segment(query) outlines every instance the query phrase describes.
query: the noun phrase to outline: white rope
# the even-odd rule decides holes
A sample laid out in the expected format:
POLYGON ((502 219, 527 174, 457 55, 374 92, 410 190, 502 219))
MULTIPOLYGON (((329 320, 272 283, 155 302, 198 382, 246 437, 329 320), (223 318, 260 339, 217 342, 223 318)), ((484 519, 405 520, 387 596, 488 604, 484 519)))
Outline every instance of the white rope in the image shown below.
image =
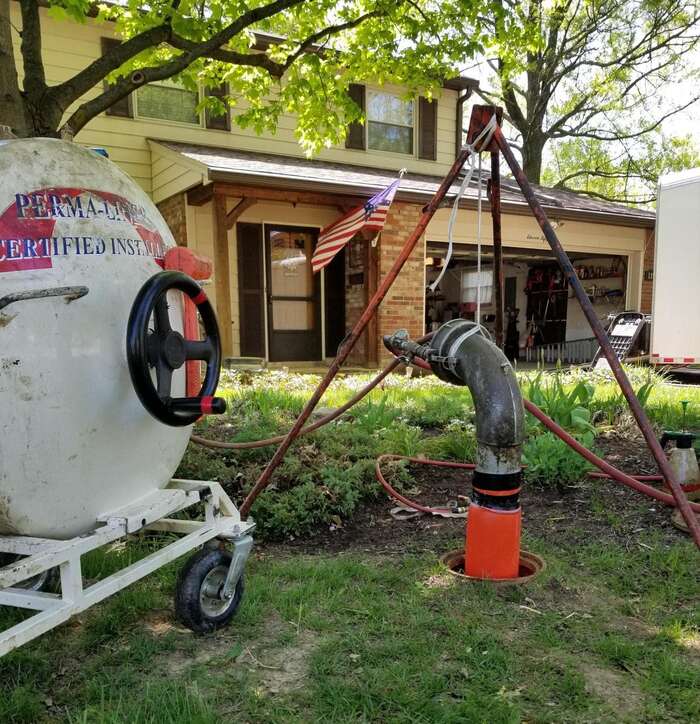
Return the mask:
POLYGON ((477 228, 476 232, 477 248, 477 271, 476 306, 475 326, 463 335, 464 339, 478 332, 491 336, 487 329, 481 325, 481 289, 482 285, 481 272, 482 198, 482 180, 481 149, 488 145, 497 125, 497 119, 495 113, 473 143, 467 146, 470 153, 468 158, 469 168, 462 182, 454 201, 448 224, 448 248, 445 262, 437 278, 429 287, 430 291, 434 292, 446 272, 453 253, 453 232, 460 200, 463 196, 470 183, 474 170, 474 156, 478 155, 477 204, 477 228), (478 148, 479 143, 483 138, 483 144, 478 148))
MULTIPOLYGON (((478 154, 479 158, 479 194, 481 186, 481 171, 480 167, 481 153, 480 149, 488 145, 497 125, 497 118, 495 113, 472 143, 465 146, 469 152, 468 161, 469 167, 456 196, 454 200, 448 224, 448 249, 444 264, 437 278, 429 287, 430 291, 434 292, 442 279, 452 258, 454 242, 453 233, 460 201, 470 184, 475 169, 474 164, 474 156, 478 154)), ((480 233, 480 221, 481 211, 479 205, 478 220, 478 233, 480 233)))

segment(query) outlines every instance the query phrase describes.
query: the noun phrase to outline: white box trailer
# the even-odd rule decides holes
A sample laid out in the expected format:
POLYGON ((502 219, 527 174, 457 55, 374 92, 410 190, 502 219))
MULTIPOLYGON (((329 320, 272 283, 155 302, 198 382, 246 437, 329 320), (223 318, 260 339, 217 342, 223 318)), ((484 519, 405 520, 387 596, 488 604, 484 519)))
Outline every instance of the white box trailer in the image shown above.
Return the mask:
POLYGON ((659 179, 657 210, 655 262, 654 267, 650 359, 653 364, 691 365, 700 363, 700 240, 700 168, 666 175, 659 179))

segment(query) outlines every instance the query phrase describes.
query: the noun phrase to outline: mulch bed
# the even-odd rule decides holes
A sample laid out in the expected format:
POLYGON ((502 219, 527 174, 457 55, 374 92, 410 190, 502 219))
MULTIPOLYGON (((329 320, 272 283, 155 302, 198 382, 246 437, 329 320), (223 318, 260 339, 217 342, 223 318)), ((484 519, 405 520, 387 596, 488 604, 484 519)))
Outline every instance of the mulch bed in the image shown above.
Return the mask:
MULTIPOLYGON (((685 536, 671 524, 672 509, 612 481, 587 478, 570 486, 543 488, 525 485, 521 496, 523 511, 523 534, 551 544, 569 548, 593 542, 611 542, 624 547, 639 547, 641 535, 656 530, 667 543, 682 541, 685 536)), ((383 494, 376 501, 365 502, 343 526, 322 531, 312 536, 275 544, 275 548, 313 553, 321 550, 325 552, 358 551, 384 553, 432 551, 444 552, 463 536, 465 521, 427 515, 399 522, 388 514, 395 503, 383 494)), ((470 492, 470 472, 417 465, 409 468, 415 482, 414 490, 406 491, 407 496, 427 506, 440 506, 470 492)), ((623 437, 612 432, 598 437, 595 449, 612 464, 630 474, 654 474, 656 466, 641 437, 623 437)))

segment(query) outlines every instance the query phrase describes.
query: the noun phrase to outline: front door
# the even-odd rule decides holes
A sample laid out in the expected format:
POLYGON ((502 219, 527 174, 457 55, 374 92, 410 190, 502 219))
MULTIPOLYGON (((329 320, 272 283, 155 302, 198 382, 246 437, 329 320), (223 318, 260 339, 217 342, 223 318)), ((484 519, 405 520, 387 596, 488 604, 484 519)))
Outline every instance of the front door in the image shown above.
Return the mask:
POLYGON ((271 226, 265 225, 269 353, 270 361, 304 361, 321 359, 321 313, 319 276, 312 273, 311 260, 317 237, 316 229, 282 226, 271 226))

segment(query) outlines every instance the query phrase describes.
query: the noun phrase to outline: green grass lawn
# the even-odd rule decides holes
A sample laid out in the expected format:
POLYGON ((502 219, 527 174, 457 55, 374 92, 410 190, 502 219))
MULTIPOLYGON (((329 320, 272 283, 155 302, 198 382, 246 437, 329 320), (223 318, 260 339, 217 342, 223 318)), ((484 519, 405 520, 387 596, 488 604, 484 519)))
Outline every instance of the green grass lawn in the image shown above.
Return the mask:
MULTIPOLYGON (((561 450, 553 451, 540 430, 529 424, 531 467, 539 476, 528 483, 523 546, 545 557, 547 568, 538 579, 521 588, 457 583, 438 563, 439 554, 462 545, 461 523, 391 522, 373 476, 373 456, 386 451, 463 460, 474 454, 469 391, 425 379, 393 378, 348 418, 297 443, 254 512, 259 525, 258 544, 246 570, 246 594, 231 627, 206 637, 197 637, 174 620, 171 602, 179 561, 0 660, 0 722, 170 723, 259 722, 688 722, 700 720, 700 558, 691 541, 667 526, 649 502, 601 482, 581 485, 586 470, 573 468, 561 450), (370 526, 374 514, 381 516, 387 541, 347 536, 342 544, 327 544, 329 521, 370 526)), ((225 419, 201 426, 200 433, 226 439, 254 439, 285 431, 317 381, 311 376, 270 373, 257 377, 229 376, 223 391, 232 404, 225 419)), ((238 501, 271 454, 271 449, 214 455, 191 446, 180 473, 221 481, 238 501)), ((680 399, 691 399, 686 425, 700 428, 700 391, 656 382, 648 400, 648 411, 659 428, 680 426, 680 399)), ((594 388, 585 402, 596 432, 631 430, 613 385, 604 377, 583 379, 594 388)), ((156 542, 138 540, 90 555, 83 568, 86 579, 99 578, 148 551, 156 542)), ((331 407, 348 398, 367 378, 347 377, 335 383, 322 405, 331 407)), ((399 465, 389 471, 395 484, 412 489, 411 470, 399 465)), ((563 389, 571 391, 582 379, 578 372, 562 377, 563 389)), ((0 608, 0 626, 18 620, 19 613, 0 608)), ((564 417, 571 416, 559 398, 549 402, 564 417)), ((644 371, 636 373, 635 388, 645 383, 644 371)))
MULTIPOLYGON (((553 547, 528 534, 526 546, 546 557, 547 569, 537 580, 524 587, 496 588, 488 584, 459 584, 441 569, 432 553, 378 556, 368 553, 283 555, 279 549, 260 549, 248 566, 243 606, 229 628, 202 639, 181 628, 173 619, 169 603, 177 566, 166 569, 0 661, 0 722, 72 721, 77 722, 342 722, 697 721, 700 716, 700 647, 696 551, 688 541, 670 545, 646 534, 631 551, 595 542, 578 548, 553 547)), ((105 573, 110 563, 94 559, 105 573)))

